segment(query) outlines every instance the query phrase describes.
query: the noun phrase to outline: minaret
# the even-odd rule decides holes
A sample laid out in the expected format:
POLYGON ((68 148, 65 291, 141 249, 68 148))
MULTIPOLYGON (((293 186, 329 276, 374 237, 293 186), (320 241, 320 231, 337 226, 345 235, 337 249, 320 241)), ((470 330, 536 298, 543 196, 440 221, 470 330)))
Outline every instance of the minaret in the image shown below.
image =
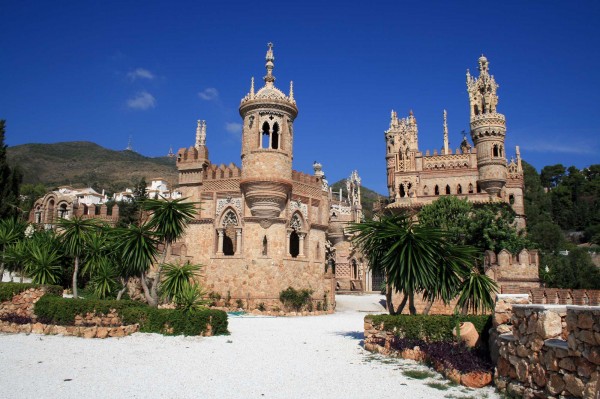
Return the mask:
POLYGON ((298 113, 295 101, 293 97, 293 85, 290 83, 290 95, 287 96, 275 86, 273 44, 269 42, 266 57, 266 74, 263 79, 266 84, 254 94, 254 81, 252 80, 250 92, 242 99, 239 110, 240 114, 243 119, 242 140, 242 179, 240 183, 247 203, 253 216, 268 220, 278 218, 283 210, 291 193, 293 146, 293 122, 298 113))
POLYGON ((195 148, 199 150, 206 145, 206 121, 202 120, 198 120, 197 122, 196 135, 195 148))
POLYGON ((443 123, 444 143, 444 154, 448 154, 449 146, 448 134, 447 117, 447 112, 445 109, 443 112, 443 123))
POLYGON ((479 59, 479 78, 474 78, 467 69, 467 87, 470 103, 470 116, 471 137, 476 148, 479 177, 478 182, 482 190, 486 191, 490 195, 497 195, 506 184, 507 171, 504 147, 506 128, 505 116, 496 112, 498 97, 496 93, 498 86, 493 76, 489 74, 489 67, 487 58, 482 55, 479 59))
POLYGON ((392 110, 391 114, 390 127, 384 133, 386 144, 386 156, 387 184, 390 198, 394 198, 396 195, 395 191, 398 186, 394 176, 397 171, 402 172, 415 171, 415 157, 418 150, 418 129, 416 119, 411 109, 408 117, 399 119, 396 112, 392 110))

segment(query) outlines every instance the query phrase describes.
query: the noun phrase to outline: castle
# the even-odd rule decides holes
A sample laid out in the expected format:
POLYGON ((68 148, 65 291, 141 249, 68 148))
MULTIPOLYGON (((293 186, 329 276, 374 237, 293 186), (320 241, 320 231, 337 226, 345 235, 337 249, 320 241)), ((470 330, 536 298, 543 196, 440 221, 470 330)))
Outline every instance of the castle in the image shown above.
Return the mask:
POLYGON ((269 43, 266 58, 266 74, 263 87, 255 91, 253 77, 249 93, 241 100, 239 111, 243 122, 241 146, 241 169, 233 164, 218 166, 210 162, 206 139, 206 122, 198 120, 195 145, 178 151, 176 160, 179 176, 179 189, 183 197, 200 203, 197 219, 188 227, 185 237, 173 247, 172 257, 203 264, 202 280, 206 290, 227 299, 240 300, 249 308, 273 308, 280 304, 279 293, 289 287, 311 290, 314 305, 324 307, 334 305, 335 279, 331 268, 326 268, 326 237, 329 226, 331 206, 331 193, 320 164, 315 163, 313 176, 292 170, 294 135, 293 125, 298 112, 291 81, 289 94, 285 94, 275 86, 273 46, 269 43))
POLYGON ((487 58, 482 55, 479 59, 479 77, 473 77, 467 70, 467 88, 470 104, 470 134, 475 147, 473 148, 464 136, 459 148, 453 152, 449 145, 447 118, 446 110, 443 115, 443 146, 440 151, 420 151, 418 145, 418 131, 416 118, 411 111, 408 117, 399 119, 396 112, 392 111, 389 130, 385 131, 386 152, 387 184, 390 202, 385 209, 393 211, 406 208, 417 209, 436 200, 441 195, 457 195, 475 203, 503 201, 511 205, 516 214, 516 224, 519 229, 524 229, 526 224, 523 199, 524 182, 519 147, 516 147, 516 158, 507 163, 505 152, 506 119, 504 115, 497 112, 498 97, 496 92, 498 87, 493 75, 489 74, 489 64, 487 58))

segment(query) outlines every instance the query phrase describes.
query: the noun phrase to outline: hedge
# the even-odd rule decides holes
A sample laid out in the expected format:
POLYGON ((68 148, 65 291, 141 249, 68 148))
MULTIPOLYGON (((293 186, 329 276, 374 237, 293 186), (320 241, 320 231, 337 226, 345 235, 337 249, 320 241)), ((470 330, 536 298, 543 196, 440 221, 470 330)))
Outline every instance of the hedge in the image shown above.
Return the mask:
POLYGON ((9 301, 16 295, 22 292, 31 288, 47 287, 47 293, 62 296, 63 290, 62 286, 52 285, 42 285, 40 284, 24 283, 6 282, 0 284, 0 302, 9 301))
POLYGON ((457 315, 370 315, 374 326, 380 326, 383 322, 383 330, 393 332, 399 337, 408 339, 423 340, 429 342, 451 341, 456 339, 453 336, 452 331, 459 322, 472 322, 480 336, 487 342, 488 331, 491 326, 491 316, 487 315, 471 315, 467 316, 457 315))
POLYGON ((213 335, 219 335, 228 334, 227 314, 222 311, 209 309, 188 313, 178 310, 152 308, 140 302, 125 300, 102 300, 80 299, 75 300, 49 295, 45 295, 36 302, 34 311, 40 321, 44 323, 63 325, 73 325, 77 315, 84 315, 88 313, 98 313, 107 314, 114 308, 125 325, 140 323, 140 332, 159 333, 169 335, 199 335, 206 330, 207 325, 210 321, 213 335))

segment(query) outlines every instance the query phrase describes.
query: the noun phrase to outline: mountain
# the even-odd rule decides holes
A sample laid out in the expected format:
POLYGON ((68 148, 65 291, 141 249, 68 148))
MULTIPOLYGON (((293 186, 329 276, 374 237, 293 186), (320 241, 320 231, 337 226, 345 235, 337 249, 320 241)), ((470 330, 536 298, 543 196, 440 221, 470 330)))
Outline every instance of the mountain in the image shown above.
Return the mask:
MULTIPOLYGON (((364 217, 367 219, 372 219, 373 215, 373 209, 374 203, 378 202, 381 199, 388 198, 364 186, 361 186, 361 205, 362 203, 364 217)), ((339 192, 340 188, 344 189, 343 190, 343 196, 347 196, 346 187, 346 179, 341 179, 333 184, 331 187, 334 195, 339 192)))
POLYGON ((113 192, 120 191, 127 187, 133 187, 134 183, 144 178, 148 181, 158 178, 164 179, 171 185, 177 183, 177 171, 174 159, 166 157, 150 158, 129 150, 119 151, 111 150, 91 142, 63 142, 51 144, 25 144, 7 148, 8 163, 12 166, 18 166, 24 174, 24 183, 36 184, 41 183, 49 188, 53 188, 61 185, 70 185, 76 187, 88 186, 113 192))

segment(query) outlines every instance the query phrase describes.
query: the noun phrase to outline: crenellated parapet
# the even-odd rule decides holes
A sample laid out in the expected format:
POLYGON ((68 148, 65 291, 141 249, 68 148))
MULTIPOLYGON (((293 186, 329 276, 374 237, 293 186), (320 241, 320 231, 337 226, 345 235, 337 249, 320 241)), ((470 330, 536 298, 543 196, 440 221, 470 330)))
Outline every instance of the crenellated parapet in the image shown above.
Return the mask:
POLYGON ((539 271, 539 254, 537 250, 531 250, 523 249, 518 254, 514 254, 504 249, 497 254, 492 251, 486 251, 484 254, 484 269, 486 274, 497 282, 499 286, 508 285, 536 288, 540 286, 539 271))

